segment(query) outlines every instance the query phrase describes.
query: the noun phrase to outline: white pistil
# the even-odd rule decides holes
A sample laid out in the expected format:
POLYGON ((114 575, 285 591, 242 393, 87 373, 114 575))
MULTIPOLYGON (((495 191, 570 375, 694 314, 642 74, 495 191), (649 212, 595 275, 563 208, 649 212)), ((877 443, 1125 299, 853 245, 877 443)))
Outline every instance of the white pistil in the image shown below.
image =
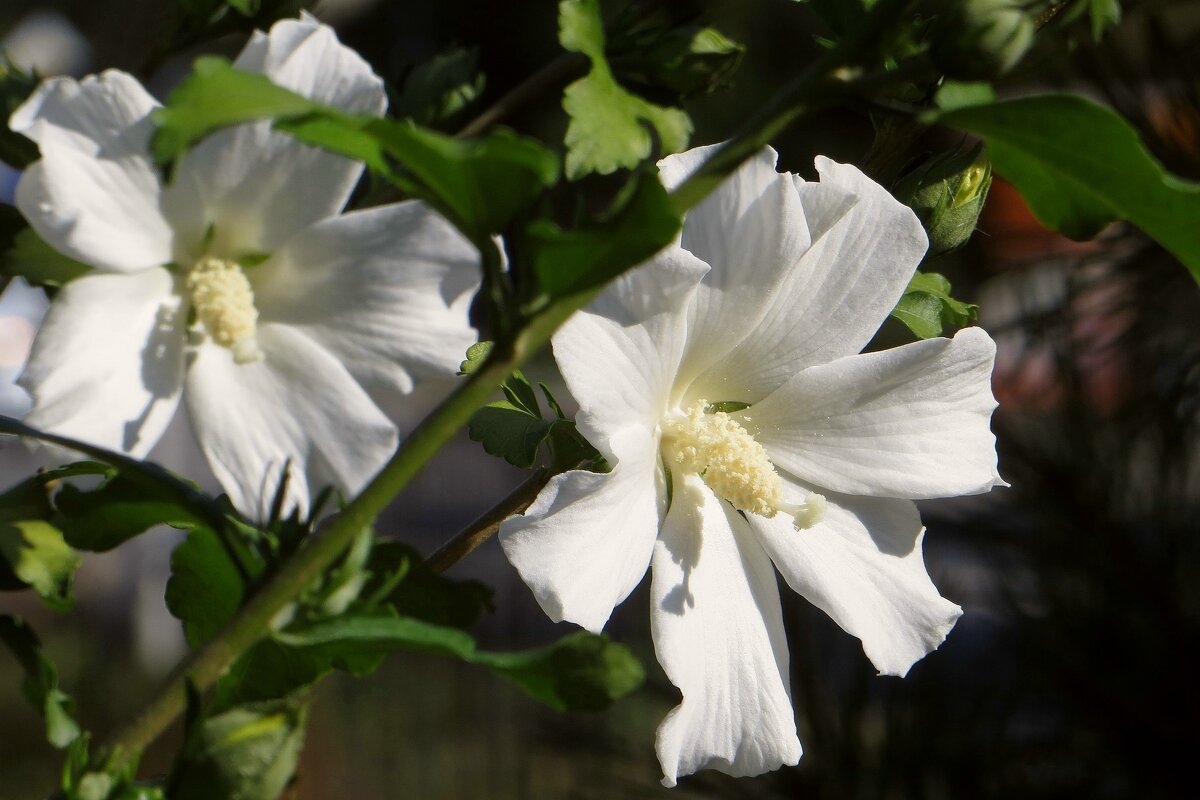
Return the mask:
POLYGON ((696 473, 718 495, 740 510, 772 519, 780 510, 790 515, 797 530, 810 527, 821 520, 825 506, 825 498, 813 492, 801 505, 784 502, 782 482, 762 445, 737 421, 724 412, 706 413, 707 401, 699 400, 684 411, 683 415, 671 419, 664 424, 663 435, 668 457, 683 470, 696 473))
POLYGON ((258 315, 251 286, 239 264, 233 261, 209 257, 197 262, 187 274, 186 283, 197 316, 215 343, 231 350, 236 364, 246 364, 261 360, 262 354, 257 342, 256 329, 258 315))

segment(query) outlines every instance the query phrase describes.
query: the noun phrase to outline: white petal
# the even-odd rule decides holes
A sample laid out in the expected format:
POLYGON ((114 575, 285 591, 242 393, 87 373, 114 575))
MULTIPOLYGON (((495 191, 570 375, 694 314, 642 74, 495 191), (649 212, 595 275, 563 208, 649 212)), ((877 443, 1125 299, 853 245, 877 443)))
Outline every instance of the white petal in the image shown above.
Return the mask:
POLYGON ((34 343, 29 362, 18 382, 33 396, 34 406, 24 420, 30 426, 143 458, 159 439, 176 410, 183 379, 183 329, 178 298, 173 292, 174 279, 166 270, 154 268, 130 274, 92 274, 76 279, 62 288, 53 302, 34 343))
POLYGON ((647 569, 658 528, 664 494, 658 475, 658 451, 656 439, 644 432, 631 429, 615 443, 621 458, 609 474, 573 471, 554 476, 523 516, 511 517, 500 526, 499 538, 505 553, 552 621, 571 621, 591 631, 600 632, 614 608, 636 587, 647 569))
MULTIPOLYGON (((230 257, 249 252, 272 252, 296 232, 342 209, 362 171, 362 164, 301 143, 288 135, 271 131, 268 121, 226 129, 209 136, 181 159, 166 199, 174 224, 198 245, 210 224, 215 225, 213 248, 230 257), (198 207, 193 195, 203 199, 198 207)), ((309 18, 276 22, 269 35, 253 37, 234 66, 266 73, 273 81, 300 94, 352 113, 381 114, 386 102, 382 82, 355 52, 339 43, 332 29, 309 18)))
POLYGON ((149 115, 156 103, 132 76, 113 70, 77 82, 68 78, 49 79, 12 115, 11 126, 38 142, 42 157, 24 172, 16 190, 15 203, 41 237, 69 256, 102 269, 127 272, 171 262, 173 234, 159 207, 160 183, 146 146, 154 127, 149 115))
POLYGON ((856 498, 828 495, 824 517, 816 526, 798 531, 782 515, 770 520, 753 515, 747 517, 770 557, 792 588, 824 611, 845 630, 860 639, 867 656, 882 674, 904 676, 914 662, 939 646, 961 613, 960 607, 941 597, 925 570, 921 547, 924 530, 912 501, 881 498, 856 498))
POLYGON ((669 678, 682 692, 683 702, 672 710, 659 728, 656 747, 667 786, 673 786, 679 776, 714 767, 735 776, 750 776, 798 762, 801 754, 789 692, 788 655, 774 571, 770 561, 744 521, 727 503, 717 500, 696 475, 675 476, 673 500, 652 558, 652 630, 657 656, 669 678))
MULTIPOLYGON (((755 329, 761 319, 776 302, 781 281, 809 247, 809 236, 797 190, 790 176, 775 172, 776 153, 766 147, 727 178, 718 189, 685 217, 680 245, 712 267, 695 296, 689 318, 689 345, 680 374, 685 383, 724 359, 728 352, 755 329)), ((697 167, 717 146, 709 146, 665 159, 659 164, 664 182, 671 186, 697 167)), ((747 398, 729 395, 730 387, 722 380, 700 381, 688 395, 724 400, 742 400, 747 398)))
POLYGON ((931 339, 880 352, 856 355, 804 370, 758 404, 742 413, 747 427, 765 447, 773 463, 809 483, 841 493, 917 499, 980 493, 1002 483, 996 470, 995 438, 988 427, 996 403, 989 387, 996 345, 981 328, 966 328, 951 339, 931 339))
POLYGON ((238 510, 255 520, 266 518, 285 465, 289 465, 288 507, 306 512, 311 494, 329 484, 349 498, 358 493, 393 453, 398 437, 394 427, 335 357, 299 332, 280 324, 260 324, 257 339, 265 358, 255 363, 235 365, 230 351, 207 341, 197 349, 186 378, 187 404, 193 429, 211 468, 238 510))
POLYGON ((816 160, 822 178, 819 183, 794 182, 803 211, 795 212, 777 202, 773 213, 794 215, 801 221, 808 220, 812 243, 801 258, 779 265, 786 271, 773 291, 762 295, 763 313, 758 315, 753 330, 702 379, 705 384, 737 387, 739 394, 728 399, 752 402, 771 392, 802 368, 859 352, 871 339, 902 294, 927 248, 927 238, 916 214, 855 168, 821 157, 816 160))
POLYGON ((708 267, 680 248, 669 248, 646 264, 628 272, 604 290, 590 306, 572 316, 552 338, 555 357, 568 386, 581 408, 577 421, 583 435, 611 461, 616 456, 607 441, 631 425, 653 432, 667 407, 675 382, 679 361, 686 342, 686 303, 708 267))
POLYGON ((286 323, 302 331, 338 357, 362 384, 411 391, 415 379, 435 375, 452 375, 477 335, 468 320, 468 307, 479 282, 478 251, 450 225, 420 202, 412 201, 329 218, 296 235, 268 261, 249 271, 262 321, 286 323))

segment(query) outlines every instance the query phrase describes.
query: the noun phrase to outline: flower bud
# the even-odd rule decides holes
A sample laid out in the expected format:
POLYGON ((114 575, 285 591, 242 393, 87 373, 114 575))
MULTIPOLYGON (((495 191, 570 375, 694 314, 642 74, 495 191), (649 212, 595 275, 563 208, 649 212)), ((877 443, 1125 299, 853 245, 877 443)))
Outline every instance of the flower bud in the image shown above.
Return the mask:
POLYGON ((935 63, 948 77, 970 80, 982 80, 1002 75, 1015 66, 1032 44, 1035 27, 1032 19, 1012 0, 963 0, 949 3, 935 28, 930 54, 935 63))
POLYGON ((944 154, 937 156, 902 179, 896 188, 896 197, 912 208, 925 227, 929 238, 928 256, 936 256, 958 248, 965 244, 973 233, 991 184, 992 174, 990 162, 982 155, 982 149, 977 147, 966 154, 944 154))

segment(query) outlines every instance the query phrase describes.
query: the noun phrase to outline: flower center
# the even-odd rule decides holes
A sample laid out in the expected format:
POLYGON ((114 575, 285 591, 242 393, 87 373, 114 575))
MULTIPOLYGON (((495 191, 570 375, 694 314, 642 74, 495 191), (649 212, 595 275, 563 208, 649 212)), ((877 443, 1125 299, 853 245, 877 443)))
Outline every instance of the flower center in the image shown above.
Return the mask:
POLYGON ((202 322, 210 337, 218 344, 232 351, 235 363, 246 364, 260 360, 263 356, 257 342, 256 327, 258 315, 251 286, 238 262, 210 257, 206 257, 197 262, 186 275, 186 283, 197 318, 202 322))
POLYGON ((707 400, 699 400, 685 410, 684 414, 667 420, 663 426, 663 442, 668 459, 683 470, 696 473, 718 495, 739 510, 772 519, 780 511, 790 515, 797 530, 814 526, 823 516, 826 498, 813 492, 803 504, 789 504, 783 498, 784 486, 765 449, 738 421, 721 411, 710 413, 707 400))

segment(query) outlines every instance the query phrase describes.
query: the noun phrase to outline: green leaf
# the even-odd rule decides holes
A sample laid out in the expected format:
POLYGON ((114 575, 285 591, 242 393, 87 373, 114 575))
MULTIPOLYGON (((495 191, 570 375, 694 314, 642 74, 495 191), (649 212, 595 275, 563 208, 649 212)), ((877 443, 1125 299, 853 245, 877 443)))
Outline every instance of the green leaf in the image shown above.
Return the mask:
POLYGON ((948 111, 963 107, 981 105, 996 102, 995 90, 990 83, 983 81, 962 81, 946 80, 935 94, 934 101, 938 108, 948 111))
POLYGON ((526 229, 524 246, 543 291, 553 299, 602 286, 630 267, 648 259, 670 242, 681 227, 680 215, 674 210, 668 195, 655 174, 643 172, 635 176, 622 202, 602 221, 566 230, 547 220, 537 220, 526 229))
POLYGON ((502 230, 558 177, 557 157, 538 142, 501 129, 481 139, 458 139, 417 126, 411 122, 350 115, 307 99, 271 83, 265 76, 241 72, 222 59, 207 57, 198 60, 193 74, 171 93, 164 108, 155 113, 160 126, 152 142, 156 157, 163 163, 176 159, 199 138, 218 127, 266 117, 276 117, 275 127, 305 142, 362 161, 408 193, 432 204, 477 245, 502 230))
POLYGON ((89 272, 91 267, 60 253, 44 241, 24 220, 16 208, 0 205, 0 273, 15 277, 22 277, 32 284, 58 287, 89 272))
POLYGON ((660 155, 677 152, 686 148, 692 131, 692 123, 687 114, 679 109, 659 106, 627 91, 616 80, 605 57, 605 38, 598 0, 563 0, 559 6, 559 40, 564 49, 585 54, 592 62, 589 74, 571 84, 564 90, 563 107, 571 119, 564 139, 567 147, 566 174, 572 180, 593 172, 607 174, 622 168, 632 169, 652 155, 653 143, 649 127, 657 135, 660 155))
POLYGON ((497 401, 480 408, 471 418, 468 428, 468 434, 472 440, 481 443, 488 454, 502 458, 518 468, 529 469, 536 463, 538 449, 554 424, 507 401, 497 401))
POLYGON ((455 47, 438 54, 415 68, 405 77, 402 90, 390 110, 395 117, 409 119, 421 125, 446 125, 461 116, 464 110, 478 101, 485 88, 485 77, 477 68, 477 52, 475 48, 455 47))
POLYGON ((555 709, 600 710, 639 687, 644 679, 644 668, 626 647, 611 641, 605 636, 579 631, 565 637, 552 645, 534 650, 512 653, 476 653, 473 660, 509 679, 533 697, 555 709))
POLYGON ((172 800, 273 800, 283 792, 294 774, 303 745, 307 706, 294 700, 286 699, 240 706, 200 721, 194 725, 185 744, 184 756, 171 777, 168 793, 172 800))
POLYGON ((0 127, 0 160, 17 169, 22 169, 39 158, 39 152, 35 143, 23 135, 8 128, 7 122, 18 107, 22 105, 35 90, 39 82, 38 76, 30 72, 26 72, 14 64, 6 54, 0 54, 0 120, 5 121, 0 127))
POLYGON ((978 306, 961 302, 950 296, 951 287, 949 282, 942 274, 917 272, 911 280, 904 294, 891 314, 903 323, 919 338, 926 339, 942 335, 943 326, 964 326, 977 317, 978 306))
POLYGON ((42 652, 41 644, 33 630, 19 617, 4 614, 0 619, 0 638, 13 654, 25 672, 23 691, 28 700, 38 709, 45 719, 47 740, 56 747, 65 748, 80 737, 81 730, 72 717, 74 703, 70 696, 59 690, 57 672, 53 664, 42 652))
POLYGON ((865 18, 868 4, 863 0, 797 0, 797 2, 808 3, 829 28, 840 37, 857 29, 865 18))
POLYGON ((261 0, 226 0, 228 5, 246 17, 252 17, 259 13, 261 6, 261 0))
POLYGON ((685 96, 714 90, 725 85, 740 63, 745 48, 715 28, 692 25, 631 36, 629 43, 621 42, 618 51, 617 42, 610 42, 610 52, 614 52, 614 68, 620 78, 668 90, 685 96))
POLYGON ((450 579, 428 568, 415 550, 399 542, 378 542, 371 554, 368 569, 372 576, 362 595, 369 597, 382 594, 380 600, 389 604, 401 615, 434 624, 464 629, 478 621, 483 614, 493 608, 493 591, 480 581, 450 579))
POLYGON ((82 560, 65 541, 61 532, 49 523, 35 519, 19 521, 0 521, 0 566, 6 564, 12 575, 32 588, 47 606, 57 611, 68 611, 73 604, 71 589, 74 573, 82 560))
POLYGON ((151 142, 152 151, 160 166, 174 162, 191 146, 214 129, 259 118, 303 114, 320 110, 320 105, 274 84, 264 75, 237 71, 223 58, 205 55, 195 61, 192 74, 171 92, 164 106, 153 113, 158 126, 151 142))
POLYGON ((1095 41, 1100 41, 1106 31, 1116 26, 1120 22, 1122 9, 1119 0, 1088 0, 1088 12, 1090 17, 1092 34, 1095 41))
POLYGON ((574 633, 552 645, 534 650, 511 653, 495 653, 476 650, 473 638, 460 631, 404 617, 373 615, 328 620, 300 630, 280 632, 273 636, 275 642, 301 650, 334 666, 350 658, 370 654, 381 655, 399 650, 451 656, 486 667, 514 683, 531 696, 557 709, 595 710, 605 707, 639 686, 644 676, 641 665, 628 649, 603 637, 585 632, 574 633))
POLYGON ((573 469, 583 469, 595 472, 609 472, 612 468, 596 449, 578 430, 574 420, 561 419, 553 423, 546 438, 546 442, 550 451, 551 459, 548 468, 551 474, 556 474, 573 469))
POLYGON ((165 525, 186 529, 207 523, 191 505, 173 497, 147 492, 144 486, 121 475, 115 475, 95 489, 83 490, 69 484, 62 487, 54 499, 60 515, 56 519, 68 543, 77 549, 99 552, 108 551, 157 525, 165 525))
MULTIPOLYGON (((226 525, 225 512, 215 501, 202 493, 192 484, 155 464, 136 460, 129 456, 66 437, 36 430, 15 419, 0 415, 0 433, 31 438, 79 452, 119 469, 123 479, 136 484, 148 492, 157 502, 173 504, 185 509, 197 519, 201 519, 218 529, 226 525)), ((83 472, 76 471, 69 474, 96 474, 94 467, 85 467, 83 472)), ((56 473, 58 477, 67 477, 62 473, 56 473)))
POLYGON ((171 613, 182 621, 186 637, 190 645, 195 647, 210 639, 230 620, 240 607, 246 588, 242 577, 217 535, 211 528, 198 526, 193 528, 183 542, 175 548, 171 560, 171 576, 166 587, 166 604, 171 613))
POLYGON ((958 109, 939 115, 940 122, 984 136, 995 170, 1015 185, 1041 223, 1074 239, 1089 239, 1114 220, 1128 220, 1180 259, 1200 282, 1200 186, 1168 173, 1145 149, 1133 127, 1111 110, 1075 95, 1044 95, 958 109))
POLYGON ((533 416, 540 418, 541 412, 540 405, 536 394, 528 380, 520 370, 516 370, 501 384, 501 389, 510 403, 519 409, 533 416))

